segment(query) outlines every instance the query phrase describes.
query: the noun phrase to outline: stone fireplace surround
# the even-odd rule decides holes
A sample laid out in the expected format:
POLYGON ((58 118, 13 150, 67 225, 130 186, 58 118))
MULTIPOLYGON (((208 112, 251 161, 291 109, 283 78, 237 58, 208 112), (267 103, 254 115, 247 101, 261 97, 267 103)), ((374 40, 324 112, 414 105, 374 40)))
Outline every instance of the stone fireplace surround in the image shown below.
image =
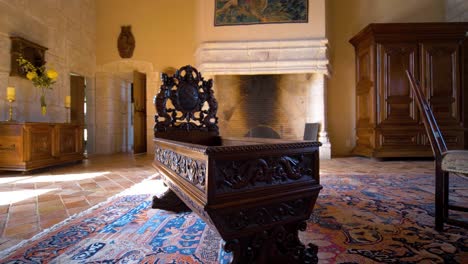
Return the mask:
MULTIPOLYGON (((215 92, 219 89, 227 89, 216 85, 221 75, 261 75, 276 74, 287 75, 289 80, 294 74, 298 74, 299 79, 306 79, 308 88, 303 97, 305 113, 290 116, 291 120, 305 120, 300 124, 311 123, 320 123, 319 140, 322 144, 320 151, 320 159, 329 159, 331 155, 331 146, 327 133, 326 110, 326 98, 325 75, 328 75, 327 38, 314 39, 274 40, 260 41, 233 41, 205 42, 199 45, 196 54, 197 69, 204 75, 205 79, 213 78, 215 81, 214 86, 215 92)), ((302 139, 302 135, 296 134, 297 139, 302 139)), ((220 128, 222 129, 222 120, 220 120, 220 128)))

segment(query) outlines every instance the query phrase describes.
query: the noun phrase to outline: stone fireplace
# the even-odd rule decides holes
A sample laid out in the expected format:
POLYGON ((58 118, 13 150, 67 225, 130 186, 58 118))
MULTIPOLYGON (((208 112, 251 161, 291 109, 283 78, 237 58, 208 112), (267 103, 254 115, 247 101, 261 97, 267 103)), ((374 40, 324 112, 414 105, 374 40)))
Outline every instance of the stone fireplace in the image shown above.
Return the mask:
POLYGON ((214 88, 219 105, 218 111, 220 131, 223 136, 232 137, 254 136, 290 139, 303 139, 306 123, 319 123, 318 140, 323 144, 320 151, 321 158, 326 159, 331 157, 331 146, 328 138, 326 126, 326 100, 325 77, 328 73, 328 61, 326 53, 327 39, 307 39, 305 40, 255 41, 246 41, 242 42, 234 41, 206 42, 201 44, 197 51, 197 67, 206 78, 214 78, 214 88))

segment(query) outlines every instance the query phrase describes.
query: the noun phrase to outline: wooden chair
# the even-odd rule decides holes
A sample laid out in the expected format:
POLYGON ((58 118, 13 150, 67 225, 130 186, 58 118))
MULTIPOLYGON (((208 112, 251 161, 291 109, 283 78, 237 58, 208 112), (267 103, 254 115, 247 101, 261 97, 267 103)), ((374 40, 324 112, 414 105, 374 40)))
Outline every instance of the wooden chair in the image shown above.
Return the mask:
POLYGON ((449 174, 456 174, 468 178, 468 150, 448 150, 446 144, 438 126, 429 104, 426 99, 419 84, 414 78, 410 72, 406 71, 407 76, 416 101, 421 113, 423 122, 435 157, 435 228, 439 231, 443 231, 444 223, 460 226, 466 228, 468 227, 468 222, 462 220, 449 218, 449 210, 468 212, 468 208, 460 205, 456 205, 449 203, 449 174))

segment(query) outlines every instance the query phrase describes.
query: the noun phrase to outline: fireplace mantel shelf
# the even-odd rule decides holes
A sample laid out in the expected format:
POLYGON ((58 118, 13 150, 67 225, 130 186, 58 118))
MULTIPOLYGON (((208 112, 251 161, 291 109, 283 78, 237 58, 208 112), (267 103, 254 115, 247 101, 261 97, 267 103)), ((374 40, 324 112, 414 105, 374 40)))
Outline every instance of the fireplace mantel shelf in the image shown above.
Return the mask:
POLYGON ((230 42, 205 42, 200 45, 196 53, 197 65, 201 72, 207 75, 253 74, 276 74, 299 73, 315 73, 328 74, 327 39, 319 39, 264 41, 230 42))

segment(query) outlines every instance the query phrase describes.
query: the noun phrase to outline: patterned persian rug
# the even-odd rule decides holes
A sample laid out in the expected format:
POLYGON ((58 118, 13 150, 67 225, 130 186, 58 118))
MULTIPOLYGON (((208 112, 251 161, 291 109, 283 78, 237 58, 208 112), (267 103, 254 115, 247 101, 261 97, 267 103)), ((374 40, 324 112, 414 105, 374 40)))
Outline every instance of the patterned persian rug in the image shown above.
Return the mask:
MULTIPOLYGON (((433 227, 433 175, 377 175, 322 175, 322 184, 324 188, 321 192, 313 215, 309 221, 307 230, 301 233, 301 240, 307 243, 311 242, 319 246, 319 263, 468 263, 468 230, 447 226, 444 233, 436 232, 433 227)), ((193 213, 171 213, 166 211, 151 209, 151 194, 126 194, 115 198, 97 207, 71 218, 21 244, 0 253, 0 263, 166 263, 229 263, 231 256, 222 250, 223 242, 220 237, 193 213)), ((466 203, 468 198, 461 195, 466 189, 454 188, 458 190, 451 194, 454 199, 466 203)), ((454 180, 455 185, 466 186, 466 182, 454 180)))

